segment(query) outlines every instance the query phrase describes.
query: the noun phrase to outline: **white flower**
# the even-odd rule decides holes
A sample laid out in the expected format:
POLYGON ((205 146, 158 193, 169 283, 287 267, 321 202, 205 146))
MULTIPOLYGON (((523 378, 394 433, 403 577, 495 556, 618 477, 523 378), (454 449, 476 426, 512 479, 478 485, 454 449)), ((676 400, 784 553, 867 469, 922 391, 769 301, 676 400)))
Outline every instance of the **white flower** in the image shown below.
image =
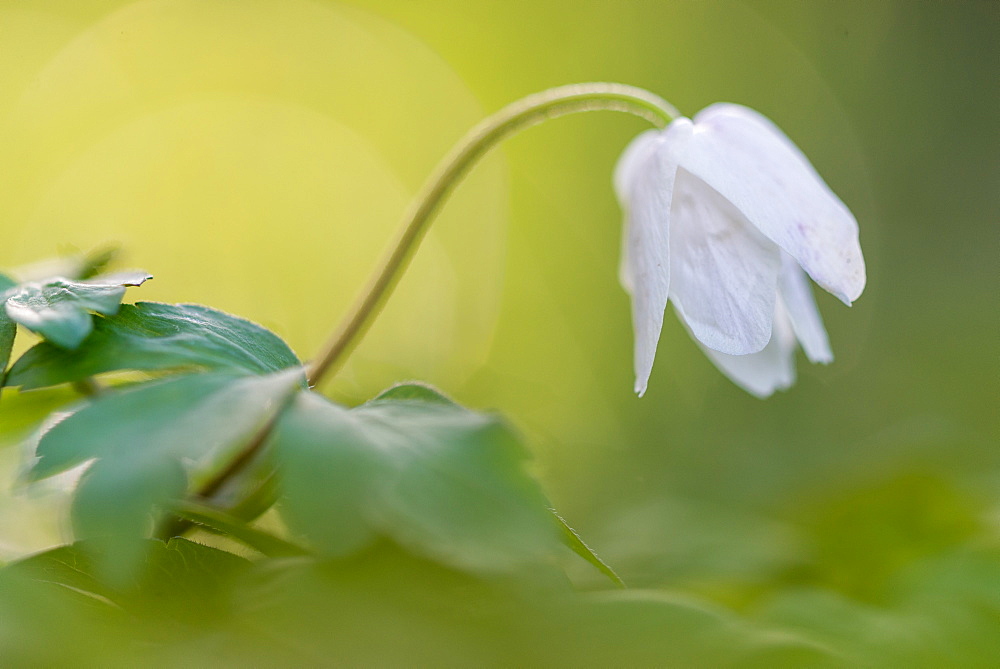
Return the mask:
POLYGON ((790 140, 768 120, 749 108, 731 104, 714 104, 690 119, 680 117, 663 130, 648 131, 633 140, 615 168, 615 187, 626 216, 620 281, 631 295, 635 341, 635 391, 641 396, 646 389, 668 299, 695 340, 725 375, 751 393, 763 398, 794 383, 794 353, 798 342, 812 362, 830 363, 833 356, 805 274, 848 305, 862 293, 866 279, 856 220, 790 140))

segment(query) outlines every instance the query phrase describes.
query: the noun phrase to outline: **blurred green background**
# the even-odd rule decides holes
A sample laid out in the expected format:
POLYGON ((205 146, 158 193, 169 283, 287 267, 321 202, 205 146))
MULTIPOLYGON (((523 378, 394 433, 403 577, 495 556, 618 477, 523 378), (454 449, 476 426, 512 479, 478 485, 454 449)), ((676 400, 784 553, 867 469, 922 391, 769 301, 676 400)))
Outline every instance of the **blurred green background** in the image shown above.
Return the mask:
MULTIPOLYGON (((308 359, 365 279, 407 202, 439 158, 480 117, 528 93, 576 81, 619 81, 649 88, 691 115, 716 100, 744 103, 768 115, 795 141, 858 218, 869 277, 866 292, 851 310, 817 292, 837 360, 827 368, 800 363, 795 388, 762 402, 733 387, 703 357, 669 311, 649 391, 641 401, 632 394, 630 306, 616 280, 621 216, 609 184, 613 163, 643 122, 607 112, 558 120, 513 139, 478 168, 445 209, 397 293, 351 362, 325 389, 342 402, 357 403, 399 379, 429 380, 466 405, 500 410, 528 435, 536 468, 556 506, 630 584, 690 593, 754 618, 823 629, 828 638, 893 635, 892 616, 918 610, 932 630, 961 629, 973 657, 996 647, 996 609, 977 618, 975 601, 1000 596, 1000 461, 997 410, 1000 399, 1000 242, 998 238, 1000 6, 992 2, 600 2, 210 0, 206 1, 0 0, 0 266, 11 267, 64 251, 120 242, 128 265, 148 269, 157 279, 130 294, 133 299, 200 302, 241 314, 276 330, 308 359)), ((0 509, 0 538, 6 559, 55 540, 55 524, 30 514, 47 500, 11 498, 0 509)), ((599 586, 598 574, 570 565, 580 587, 599 586)))

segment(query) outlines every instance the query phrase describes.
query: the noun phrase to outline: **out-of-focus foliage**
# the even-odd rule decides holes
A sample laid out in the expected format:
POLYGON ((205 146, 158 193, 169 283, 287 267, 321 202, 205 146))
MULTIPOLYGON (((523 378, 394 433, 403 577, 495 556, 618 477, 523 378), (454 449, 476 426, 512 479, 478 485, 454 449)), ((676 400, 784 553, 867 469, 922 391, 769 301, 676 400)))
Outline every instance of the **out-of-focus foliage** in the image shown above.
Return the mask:
POLYGON ((100 657, 104 663, 125 664, 140 661, 158 666, 210 660, 214 666, 321 664, 399 666, 429 665, 534 666, 626 665, 763 667, 795 661, 810 666, 844 666, 830 649, 794 634, 772 632, 766 626, 750 625, 721 609, 683 597, 648 592, 578 593, 550 574, 535 571, 512 581, 481 578, 414 557, 389 544, 380 544, 348 560, 317 562, 299 558, 250 563, 231 554, 176 538, 166 545, 154 543, 148 553, 148 574, 115 591, 87 577, 89 553, 74 545, 53 550, 0 572, 0 611, 18 627, 5 627, 5 657, 48 663, 78 663, 81 657, 100 657), (43 639, 30 628, 47 620, 66 624, 50 626, 43 639))
MULTIPOLYGON (((27 351, 2 378, 5 384, 37 389, 68 383, 86 397, 50 412, 27 439, 35 459, 21 476, 28 485, 86 466, 73 493, 70 514, 75 542, 16 562, 0 571, 0 602, 4 583, 13 591, 7 616, 15 621, 6 654, 28 661, 58 661, 40 649, 45 630, 34 618, 48 616, 48 591, 65 589, 95 607, 93 611, 71 609, 72 626, 97 625, 101 638, 123 636, 111 654, 73 638, 59 641, 94 661, 136 659, 151 648, 166 653, 171 642, 189 643, 185 636, 136 640, 133 626, 165 609, 205 608, 201 581, 224 582, 232 565, 246 562, 235 554, 181 539, 182 533, 199 527, 261 553, 255 565, 268 572, 280 571, 290 556, 310 574, 324 557, 348 558, 388 539, 445 567, 506 579, 513 585, 534 572, 555 574, 561 539, 620 586, 621 581, 552 510, 536 481, 525 470, 526 448, 499 416, 466 410, 426 385, 400 384, 351 411, 309 390, 300 362, 280 338, 260 326, 205 306, 141 303, 118 310, 124 286, 101 276, 87 284, 54 277, 37 284, 9 285, 7 294, 33 298, 6 311, 18 317, 29 306, 53 323, 69 322, 80 339, 67 347, 65 327, 37 327, 36 319, 16 320, 47 339, 27 351), (305 547, 248 524, 277 502, 290 534, 306 539, 305 547), (138 375, 130 384, 105 385, 123 370, 138 375), (16 609, 18 597, 42 602, 40 611, 16 609), (158 593, 175 590, 181 594, 163 603, 158 593), (55 303, 69 305, 67 313, 46 306, 55 303), (106 603, 118 616, 110 620, 106 603)), ((229 623, 226 609, 210 606, 209 627, 229 623)), ((254 583, 234 582, 225 597, 243 597, 254 583)), ((331 567, 335 577, 352 576, 342 565, 331 567)), ((198 630, 184 615, 185 630, 198 630)))
MULTIPOLYGON (((998 11, 994 3, 607 2, 391 1, 127 2, 123 0, 0 1, 1 268, 51 255, 61 243, 84 249, 115 240, 128 250, 127 263, 156 270, 143 298, 206 303, 266 324, 308 359, 361 283, 405 204, 439 156, 485 112, 547 86, 591 79, 648 86, 690 114, 719 99, 748 104, 779 122, 858 217, 869 271, 869 288, 849 312, 818 295, 837 360, 829 368, 805 368, 794 390, 762 403, 733 388, 701 357, 678 326, 667 324, 647 397, 631 397, 629 305, 615 278, 621 219, 610 188, 610 167, 640 123, 613 116, 565 119, 514 140, 496 157, 459 188, 385 313, 343 374, 322 390, 351 405, 400 378, 427 378, 469 406, 497 407, 526 433, 544 489, 581 533, 636 591, 616 592, 584 562, 566 559, 573 589, 553 566, 501 578, 456 570, 383 541, 347 559, 268 559, 204 532, 193 538, 252 559, 182 541, 150 544, 149 573, 118 589, 79 579, 93 558, 70 547, 0 573, 0 645, 9 664, 111 663, 466 664, 745 666, 996 666, 1000 634, 998 362, 996 278, 998 11)), ((0 498, 0 554, 10 561, 59 542, 68 496, 58 480, 0 498)), ((62 387, 2 395, 0 414, 7 491, 24 459, 15 445, 50 411, 77 398, 62 387)))

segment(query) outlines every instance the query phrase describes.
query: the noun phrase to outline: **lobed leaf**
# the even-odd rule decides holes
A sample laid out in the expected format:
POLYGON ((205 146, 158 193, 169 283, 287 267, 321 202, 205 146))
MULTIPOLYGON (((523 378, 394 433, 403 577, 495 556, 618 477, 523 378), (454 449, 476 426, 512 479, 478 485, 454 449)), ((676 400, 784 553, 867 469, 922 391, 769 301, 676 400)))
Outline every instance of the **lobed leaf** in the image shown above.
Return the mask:
POLYGON ((101 549, 101 574, 115 582, 130 578, 145 553, 143 538, 147 536, 157 510, 162 511, 184 496, 190 484, 198 486, 217 475, 275 414, 301 382, 302 372, 298 368, 263 376, 247 376, 221 372, 187 375, 144 384, 138 388, 103 396, 61 419, 49 423, 37 442, 38 461, 27 474, 32 481, 53 475, 90 459, 97 458, 82 478, 71 507, 75 537, 93 540, 101 549))
POLYGON ((82 281, 75 281, 59 277, 40 282, 32 282, 23 284, 9 294, 4 304, 7 316, 12 320, 37 333, 56 346, 66 349, 76 349, 86 338, 93 329, 91 311, 106 315, 116 314, 127 286, 139 286, 152 276, 141 272, 132 272, 82 281))
POLYGON ((39 459, 26 475, 31 481, 46 478, 93 458, 109 459, 127 468, 136 460, 153 456, 176 462, 184 461, 208 470, 217 462, 224 462, 262 427, 280 407, 286 397, 301 381, 301 370, 293 369, 265 376, 245 376, 227 372, 191 374, 143 384, 133 389, 102 396, 63 419, 47 422, 38 438, 36 453, 39 459))
POLYGON ((371 542, 378 535, 388 536, 418 554, 471 570, 501 571, 551 556, 560 540, 541 488, 524 470, 525 450, 508 426, 496 416, 467 410, 424 386, 410 391, 400 389, 352 410, 344 409, 313 393, 300 393, 280 420, 273 441, 284 474, 285 488, 284 512, 291 526, 309 537, 320 550, 333 555, 346 555, 371 542), (396 399, 408 395, 417 399, 396 399))
POLYGON ((25 353, 10 369, 6 384, 30 389, 77 381, 100 373, 121 370, 155 371, 187 368, 265 374, 300 365, 298 358, 278 336, 258 325, 244 319, 201 305, 140 302, 133 305, 124 305, 114 317, 95 317, 93 332, 79 349, 70 352, 43 341, 25 353))

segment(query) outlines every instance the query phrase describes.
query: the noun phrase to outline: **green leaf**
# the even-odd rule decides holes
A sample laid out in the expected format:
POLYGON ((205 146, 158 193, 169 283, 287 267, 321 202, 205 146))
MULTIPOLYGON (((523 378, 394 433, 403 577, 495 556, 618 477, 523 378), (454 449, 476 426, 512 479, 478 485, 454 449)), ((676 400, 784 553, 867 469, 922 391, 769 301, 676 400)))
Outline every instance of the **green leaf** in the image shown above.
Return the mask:
POLYGON ((60 547, 25 559, 0 569, 0 611, 3 664, 27 666, 68 666, 82 662, 80 657, 95 657, 93 651, 102 641, 105 646, 116 642, 108 639, 110 631, 126 621, 124 612, 112 598, 111 588, 99 583, 91 574, 88 559, 73 547, 60 547))
POLYGON ((540 487, 524 472, 525 449, 507 425, 497 416, 469 411, 422 387, 412 392, 417 399, 394 399, 412 391, 400 390, 349 411, 313 393, 301 393, 280 420, 273 442, 284 473, 286 495, 283 508, 291 526, 309 537, 322 551, 339 556, 355 551, 379 535, 387 536, 418 553, 461 568, 486 571, 501 571, 551 557, 560 541, 540 487))
POLYGON ((184 623, 198 633, 204 634, 206 625, 218 624, 219 619, 228 612, 231 584, 238 576, 250 569, 251 563, 246 559, 225 551, 182 538, 172 538, 168 542, 152 541, 144 542, 148 553, 134 594, 125 601, 125 607, 138 616, 145 614, 151 619, 164 618, 184 623))
POLYGON ((32 580, 55 584, 74 592, 86 595, 97 601, 109 602, 114 600, 114 592, 93 575, 92 562, 89 555, 76 546, 68 545, 54 548, 13 563, 2 569, 4 575, 13 575, 32 580))
POLYGON ((109 315, 117 313, 127 286, 139 286, 152 276, 139 272, 119 274, 86 281, 74 281, 62 278, 54 278, 43 282, 22 284, 7 297, 5 304, 7 316, 14 321, 39 334, 56 346, 67 349, 76 349, 91 332, 93 327, 91 311, 109 315))
POLYGON ((71 415, 47 422, 38 438, 36 453, 39 459, 27 475, 30 480, 38 480, 56 474, 92 458, 105 458, 127 469, 135 459, 154 457, 177 462, 184 460, 196 469, 195 479, 209 478, 273 416, 289 393, 301 382, 302 370, 293 369, 265 376, 243 376, 228 372, 193 374, 146 383, 132 389, 102 396, 71 415))
POLYGON ((263 374, 301 365, 300 361, 282 340, 271 332, 249 321, 203 306, 140 302, 133 305, 124 305, 114 317, 95 317, 93 333, 77 351, 67 351, 43 342, 26 352, 10 369, 6 384, 31 389, 80 380, 100 373, 119 370, 151 371, 190 368, 263 374))
POLYGON ((130 578, 111 584, 101 575, 102 564, 108 560, 107 547, 93 541, 84 541, 51 549, 13 563, 0 570, 0 578, 50 585, 109 608, 126 610, 133 619, 140 616, 155 619, 171 618, 197 623, 225 606, 228 580, 249 569, 249 561, 230 553, 181 538, 175 538, 166 543, 148 539, 138 546, 145 557, 130 578))
POLYGON ((17 286, 17 281, 1 273, 0 274, 0 295, 4 294, 9 290, 17 286))
MULTIPOLYGON (((8 364, 16 333, 16 324, 7 314, 5 309, 0 308, 0 377, 1 379, 8 364)), ((7 292, 17 286, 16 282, 4 275, 0 273, 0 301, 5 301, 7 292)))
POLYGON ((181 517, 210 530, 229 536, 268 557, 289 557, 309 555, 309 551, 302 547, 255 528, 235 517, 208 505, 190 501, 182 501, 173 506, 171 511, 181 517))
POLYGON ((583 540, 580 536, 554 509, 549 509, 561 530, 564 544, 606 576, 616 585, 621 588, 627 588, 624 582, 611 567, 600 558, 583 540))
POLYGON ((409 400, 441 403, 453 405, 454 402, 429 385, 414 382, 398 384, 384 391, 377 396, 371 401, 388 400, 409 400))
POLYGON ((68 405, 80 401, 80 395, 67 386, 63 386, 51 389, 22 393, 15 389, 6 389, 0 402, 0 448, 24 444, 33 434, 38 432, 39 426, 44 424, 46 420, 68 405))
POLYGON ((76 538, 90 541, 95 548, 96 570, 100 577, 117 586, 125 585, 136 577, 147 548, 145 539, 153 523, 154 509, 168 504, 183 495, 187 487, 187 479, 181 463, 160 453, 142 451, 140 455, 122 459, 104 458, 95 462, 82 477, 74 498, 72 508, 72 524, 76 538))
POLYGON ((317 548, 328 555, 340 556, 356 551, 372 541, 379 530, 374 488, 378 480, 387 475, 385 462, 366 437, 364 426, 356 424, 348 410, 334 404, 317 394, 309 392, 298 395, 279 421, 273 437, 276 457, 282 470, 285 492, 283 511, 292 529, 308 537, 317 548))
POLYGON ((92 458, 97 458, 82 478, 71 507, 76 538, 91 539, 101 550, 100 573, 117 584, 133 576, 145 552, 144 541, 155 518, 182 497, 190 485, 199 486, 217 475, 272 418, 301 380, 301 370, 293 369, 266 376, 240 376, 229 373, 195 374, 144 384, 135 389, 103 396, 47 428, 38 440, 38 462, 27 475, 34 480, 49 476, 92 458))
POLYGON ((6 314, 3 310, 0 310, 0 377, 1 379, 7 367, 15 338, 16 332, 16 325, 6 314))

